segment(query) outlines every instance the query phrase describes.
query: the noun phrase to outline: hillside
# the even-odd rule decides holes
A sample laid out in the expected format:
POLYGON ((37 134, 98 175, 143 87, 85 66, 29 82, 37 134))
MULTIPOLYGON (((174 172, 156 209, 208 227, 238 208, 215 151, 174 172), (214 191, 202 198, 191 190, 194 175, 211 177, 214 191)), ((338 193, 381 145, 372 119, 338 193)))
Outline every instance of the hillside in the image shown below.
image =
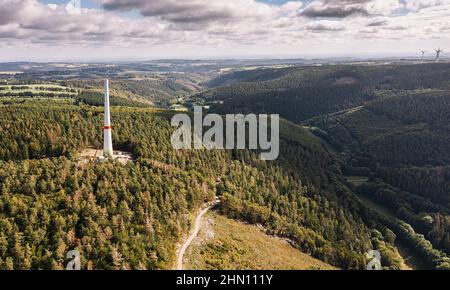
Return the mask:
MULTIPOLYGON (((74 105, 48 100, 44 103, 31 100, 27 102, 10 102, 0 106, 0 141, 0 179, 1 183, 0 206, 0 267, 6 269, 38 269, 61 268, 65 261, 64 256, 68 249, 77 248, 82 252, 82 267, 88 269, 138 268, 163 269, 173 266, 176 244, 189 229, 189 214, 217 195, 222 199, 220 212, 228 217, 265 225, 270 233, 291 239, 300 250, 316 258, 343 269, 362 269, 366 263, 365 253, 385 239, 386 225, 379 223, 366 212, 365 217, 361 216, 365 208, 353 198, 352 193, 332 170, 334 161, 320 145, 320 140, 306 130, 285 121, 282 126, 281 157, 277 162, 262 162, 254 151, 174 151, 170 144, 170 118, 173 113, 154 109, 117 107, 112 110, 114 128, 113 135, 115 148, 132 153, 135 161, 128 164, 88 163, 81 166, 77 161, 77 153, 84 148, 101 146, 102 108, 74 105)), ((387 260, 386 267, 399 267, 393 261, 387 260)), ((386 250, 386 258, 391 254, 386 250)))
POLYGON ((392 211, 398 220, 379 216, 380 222, 390 227, 399 236, 409 232, 415 239, 403 238, 404 242, 421 255, 432 265, 442 254, 428 250, 434 249, 450 254, 450 194, 449 190, 450 142, 450 111, 449 64, 420 64, 415 65, 340 66, 302 67, 277 70, 265 70, 252 73, 233 74, 219 78, 218 83, 223 79, 234 79, 233 84, 212 89, 194 97, 211 101, 213 111, 223 113, 240 112, 277 113, 294 122, 305 125, 312 133, 321 138, 323 146, 329 154, 335 165, 332 170, 343 174, 345 180, 358 180, 357 184, 349 181, 346 185, 353 191, 392 211), (424 239, 420 246, 419 239, 424 239))
MULTIPOLYGON (((278 113, 287 118, 280 123, 280 158, 271 162, 260 161, 258 152, 246 150, 215 151, 199 150, 173 150, 170 141, 172 112, 146 107, 141 91, 123 87, 120 81, 113 82, 112 103, 113 140, 115 149, 130 152, 134 161, 127 164, 79 162, 78 153, 87 148, 100 148, 102 139, 102 99, 99 82, 69 81, 60 84, 81 89, 77 96, 66 99, 9 97, 0 101, 0 269, 57 269, 64 266, 67 249, 78 248, 82 254, 82 267, 88 269, 169 269, 174 264, 176 247, 191 228, 191 214, 218 196, 221 201, 217 210, 224 218, 264 227, 268 235, 290 240, 297 251, 340 269, 364 269, 367 262, 366 253, 372 249, 380 250, 385 269, 399 269, 403 266, 395 247, 398 241, 422 260, 429 269, 450 269, 448 184, 449 151, 448 146, 448 82, 445 78, 449 65, 423 65, 424 75, 411 76, 420 66, 334 66, 273 69, 275 76, 255 70, 254 82, 239 83, 213 90, 227 95, 222 104, 206 96, 213 91, 191 98, 213 103, 213 110, 220 112, 256 112, 278 113), (386 207, 393 215, 383 215, 363 199, 386 207), (272 97, 281 91, 283 100, 272 97), (249 93, 238 97, 242 90, 249 93)), ((234 264, 229 259, 238 259, 235 249, 223 255, 230 267, 247 267, 250 262, 243 254, 241 262, 234 264)), ((245 251, 254 251, 255 243, 249 243, 245 251)), ((211 257, 222 254, 208 249, 211 257)), ((251 80, 250 73, 246 73, 245 79, 251 80)), ((223 240, 232 246, 236 242, 223 240)))
POLYGON ((329 270, 334 268, 301 252, 293 247, 285 240, 268 235, 256 226, 238 222, 215 213, 211 213, 206 215, 203 222, 203 226, 198 236, 188 250, 185 260, 185 269, 210 269, 219 270, 248 269, 269 270, 278 269, 283 270, 294 269, 299 270, 314 269, 329 270))
POLYGON ((208 86, 213 78, 224 72, 264 67, 284 67, 305 62, 301 60, 282 60, 278 59, 272 60, 268 59, 262 60, 212 60, 163 59, 158 60, 105 63, 101 62, 97 63, 86 62, 74 63, 20 62, 0 63, 0 85, 26 85, 36 83, 48 84, 53 83, 89 90, 101 89, 101 79, 107 78, 111 79, 111 89, 116 92, 116 96, 127 99, 144 101, 166 108, 183 100, 190 95, 198 93, 208 86))
POLYGON ((344 170, 350 174, 371 176, 370 183, 359 186, 358 191, 390 209, 400 218, 412 225, 414 229, 429 239, 435 247, 450 253, 450 181, 449 168, 450 164, 449 153, 450 131, 448 126, 450 119, 450 92, 413 93, 394 96, 372 102, 355 112, 315 118, 310 123, 324 130, 320 135, 345 152, 349 158, 345 162, 344 170))
POLYGON ((250 72, 238 72, 222 76, 212 81, 218 84, 228 84, 227 78, 233 79, 230 85, 226 85, 211 89, 192 97, 192 101, 205 100, 212 105, 212 109, 220 113, 239 112, 270 113, 279 113, 282 117, 295 122, 301 122, 314 117, 356 107, 381 97, 388 93, 398 93, 405 91, 424 89, 445 90, 450 88, 450 64, 421 64, 419 65, 378 65, 374 66, 354 65, 343 65, 316 67, 301 67, 278 69, 267 69, 250 72))

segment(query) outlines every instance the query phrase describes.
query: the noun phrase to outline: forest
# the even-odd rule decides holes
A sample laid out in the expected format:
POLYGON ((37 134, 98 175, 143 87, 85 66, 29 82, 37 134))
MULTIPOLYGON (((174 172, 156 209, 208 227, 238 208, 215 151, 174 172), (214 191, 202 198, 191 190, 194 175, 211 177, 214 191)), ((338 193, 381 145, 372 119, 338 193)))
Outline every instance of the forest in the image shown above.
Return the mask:
MULTIPOLYGON (((282 69, 265 69, 234 73, 222 76, 210 82, 211 88, 205 92, 194 97, 210 102, 213 110, 222 114, 242 112, 275 113, 308 129, 319 138, 335 162, 331 171, 341 173, 346 185, 356 194, 367 198, 388 209, 397 220, 379 216, 378 222, 390 228, 400 238, 408 243, 419 252, 426 252, 433 247, 448 254, 450 245, 449 234, 450 186, 449 182, 450 150, 450 64, 416 64, 412 65, 343 65, 316 67, 294 67, 282 69), (368 179, 359 186, 345 181, 350 175, 368 179), (398 222, 405 222, 410 229, 398 222)), ((431 265, 447 264, 445 256, 429 253, 424 256, 431 265)))
POLYGON ((148 108, 113 108, 115 148, 133 153, 135 161, 125 165, 114 163, 81 163, 76 160, 79 148, 98 147, 101 141, 102 108, 61 103, 23 102, 0 105, 1 115, 0 212, 0 269, 62 269, 66 263, 65 254, 69 249, 78 248, 82 254, 82 266, 86 269, 168 269, 172 267, 177 242, 190 226, 189 214, 218 195, 223 201, 219 210, 227 216, 263 224, 276 234, 291 238, 301 250, 343 269, 362 269, 365 265, 365 253, 375 244, 385 250, 386 267, 397 268, 396 255, 385 234, 373 234, 387 230, 385 226, 368 227, 359 215, 359 207, 352 198, 349 190, 327 169, 333 162, 316 137, 307 131, 291 123, 283 123, 281 158, 275 162, 262 162, 255 151, 174 151, 170 145, 170 112, 148 108))
MULTIPOLYGON (((133 161, 126 164, 114 162, 80 162, 79 153, 86 148, 101 148, 103 111, 99 82, 68 80, 60 83, 81 92, 71 100, 19 98, 0 99, 0 269, 63 269, 67 261, 65 255, 70 249, 80 250, 82 269, 173 269, 177 245, 192 227, 192 214, 216 197, 221 199, 217 212, 230 218, 262 226, 271 234, 288 239, 301 251, 341 269, 366 269, 368 250, 380 250, 384 269, 401 269, 401 258, 396 247, 401 241, 427 264, 428 269, 450 269, 450 209, 449 86, 450 66, 442 64, 417 65, 293 67, 282 69, 266 69, 221 76, 208 84, 215 87, 191 98, 213 103, 212 111, 223 113, 279 113, 284 119, 280 125, 280 157, 274 161, 261 161, 258 152, 249 150, 174 150, 170 143, 172 111, 150 107, 140 87, 143 82, 112 82, 112 115, 114 148, 132 153, 133 161), (365 178, 359 185, 349 181, 349 175, 365 178), (383 211, 371 207, 366 198, 383 207, 383 211)), ((184 91, 174 83, 173 89, 184 91)))
POLYGON ((240 112, 278 113, 283 117, 294 122, 302 122, 314 117, 356 107, 387 95, 400 95, 404 92, 432 89, 437 91, 450 89, 450 64, 420 64, 418 65, 376 65, 372 66, 358 65, 330 65, 319 67, 310 66, 292 67, 281 69, 261 69, 253 71, 225 74, 210 82, 213 87, 192 97, 194 100, 199 99, 210 101, 213 109, 221 113, 240 112), (223 100, 224 104, 216 103, 223 100))

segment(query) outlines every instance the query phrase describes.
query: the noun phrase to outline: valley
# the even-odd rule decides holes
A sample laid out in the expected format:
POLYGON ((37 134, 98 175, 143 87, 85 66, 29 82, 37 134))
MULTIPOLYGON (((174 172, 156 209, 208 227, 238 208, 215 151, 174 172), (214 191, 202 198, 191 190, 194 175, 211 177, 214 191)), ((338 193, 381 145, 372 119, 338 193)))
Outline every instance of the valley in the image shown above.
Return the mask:
POLYGON ((20 67, 21 74, 8 74, 0 88, 0 152, 0 269, 62 269, 66 262, 65 253, 74 247, 82 251, 82 269, 172 269, 177 264, 178 269, 321 269, 362 270, 367 264, 366 253, 373 249, 380 251, 384 269, 450 269, 449 146, 450 64, 329 65, 317 66, 271 63, 229 63, 123 64, 114 66, 96 65, 53 69, 36 65, 27 71, 20 67), (275 161, 260 161, 258 150, 174 150, 171 144, 173 104, 190 109, 199 104, 209 113, 227 114, 231 113, 280 114, 280 155, 275 161), (102 142, 103 98, 100 77, 111 77, 111 99, 114 149, 130 153, 132 161, 99 163, 91 156, 80 164, 79 153, 100 150, 102 142), (204 205, 214 203, 217 197, 221 201, 210 211, 205 211, 204 205))

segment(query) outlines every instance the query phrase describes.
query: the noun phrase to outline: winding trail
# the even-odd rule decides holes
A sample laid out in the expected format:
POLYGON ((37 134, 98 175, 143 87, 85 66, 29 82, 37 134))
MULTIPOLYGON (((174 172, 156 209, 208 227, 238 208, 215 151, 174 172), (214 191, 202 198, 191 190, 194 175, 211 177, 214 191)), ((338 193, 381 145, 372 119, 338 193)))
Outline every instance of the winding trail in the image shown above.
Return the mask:
POLYGON ((201 226, 202 218, 207 212, 217 204, 220 202, 217 199, 216 201, 201 211, 199 213, 196 218, 195 222, 194 227, 191 234, 181 247, 177 254, 177 270, 183 270, 183 258, 186 251, 192 242, 198 234, 201 226))

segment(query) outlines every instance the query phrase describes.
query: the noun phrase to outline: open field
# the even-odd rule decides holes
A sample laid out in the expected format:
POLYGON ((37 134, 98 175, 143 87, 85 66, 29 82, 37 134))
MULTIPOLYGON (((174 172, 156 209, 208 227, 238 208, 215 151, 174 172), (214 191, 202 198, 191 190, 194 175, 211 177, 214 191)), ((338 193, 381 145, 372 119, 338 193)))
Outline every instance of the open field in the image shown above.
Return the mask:
POLYGON ((0 85, 0 97, 27 97, 50 96, 64 96, 69 97, 78 95, 78 90, 73 88, 66 87, 52 84, 36 84, 32 85, 0 85))
POLYGON ((0 71, 0 75, 14 75, 22 73, 23 72, 17 71, 0 71))
POLYGON ((347 181, 351 183, 355 186, 357 186, 361 185, 365 183, 369 180, 368 177, 360 176, 346 176, 347 181))
POLYGON ((265 234, 259 227, 232 220, 211 211, 204 217, 203 224, 198 236, 187 250, 184 261, 184 269, 257 269, 261 270, 268 269, 322 269, 327 270, 334 269, 333 267, 308 255, 301 252, 293 247, 285 240, 265 234))
MULTIPOLYGON (((80 164, 91 162, 99 161, 103 161, 108 160, 103 158, 103 150, 100 149, 88 148, 79 153, 78 159, 80 164)), ((132 161, 132 156, 129 152, 119 151, 115 150, 113 155, 111 159, 122 164, 127 164, 127 163, 132 161)))

